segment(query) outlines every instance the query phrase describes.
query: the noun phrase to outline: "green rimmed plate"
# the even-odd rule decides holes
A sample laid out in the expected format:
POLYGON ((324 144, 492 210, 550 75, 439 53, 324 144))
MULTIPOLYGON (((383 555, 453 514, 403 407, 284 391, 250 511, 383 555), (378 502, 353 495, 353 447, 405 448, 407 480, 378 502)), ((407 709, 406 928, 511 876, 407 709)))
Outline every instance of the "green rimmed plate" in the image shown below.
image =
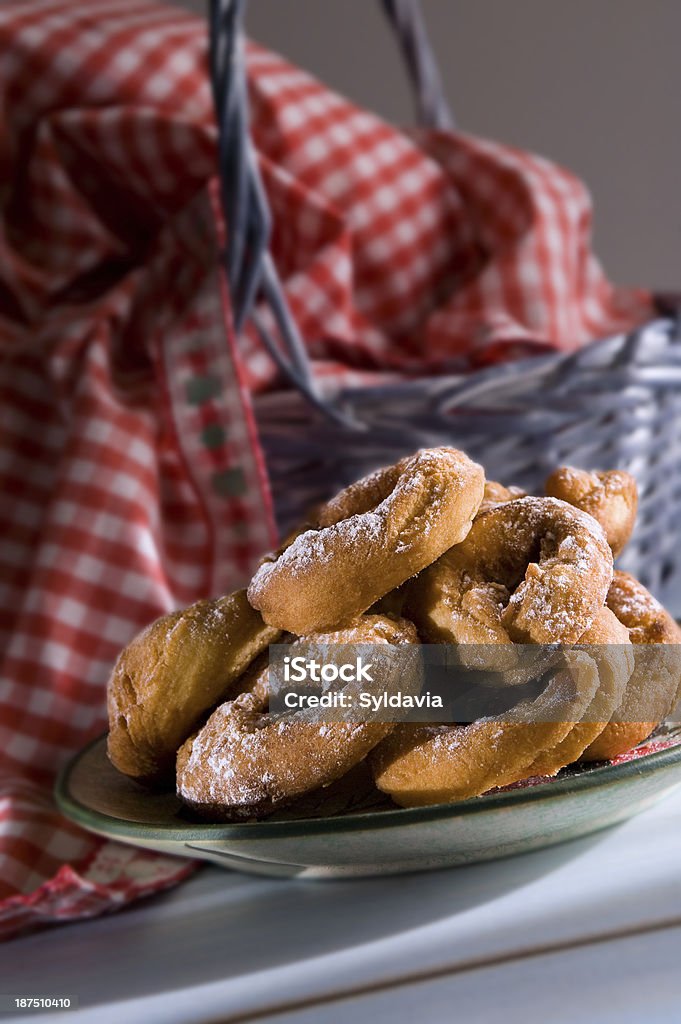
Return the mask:
POLYGON ((541 848, 586 835, 626 819, 647 808, 681 784, 681 737, 672 734, 623 763, 567 770, 554 779, 453 804, 423 808, 368 810, 328 817, 231 824, 206 824, 189 821, 174 794, 152 794, 117 772, 106 757, 106 737, 99 738, 75 757, 62 773, 56 785, 56 800, 63 813, 81 826, 102 836, 164 853, 210 861, 228 868, 264 875, 311 878, 357 877, 436 869, 494 859, 541 848))

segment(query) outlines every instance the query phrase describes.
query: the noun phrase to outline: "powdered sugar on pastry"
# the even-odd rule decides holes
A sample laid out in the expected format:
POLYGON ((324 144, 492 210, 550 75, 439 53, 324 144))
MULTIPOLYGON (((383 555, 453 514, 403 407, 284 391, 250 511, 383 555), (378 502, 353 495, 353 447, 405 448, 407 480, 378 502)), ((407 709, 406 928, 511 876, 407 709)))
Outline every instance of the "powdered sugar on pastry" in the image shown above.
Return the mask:
MULTIPOLYGON (((263 815, 312 791, 331 784, 364 758, 395 727, 392 722, 369 721, 354 723, 346 721, 323 721, 318 711, 294 711, 279 719, 264 714, 266 698, 262 687, 258 693, 248 693, 219 707, 200 731, 179 749, 177 761, 177 790, 182 799, 199 813, 215 819, 229 819, 263 815)), ((409 622, 367 615, 332 633, 307 637, 305 641, 321 647, 354 643, 387 645, 417 642, 416 630, 409 622)), ((399 662, 387 658, 383 665, 387 675, 398 670, 399 662)))
POLYGON ((331 627, 365 611, 388 592, 396 588, 465 537, 482 499, 484 475, 481 467, 455 448, 425 449, 348 487, 319 511, 319 530, 302 533, 279 557, 260 566, 247 590, 250 602, 262 612, 264 620, 298 635, 331 627))
POLYGON ((612 577, 612 555, 601 527, 591 516, 557 499, 524 497, 499 505, 478 516, 465 540, 452 548, 421 574, 411 589, 406 609, 427 641, 460 644, 509 644, 514 641, 535 643, 576 642, 593 621, 595 615, 603 605, 612 577))

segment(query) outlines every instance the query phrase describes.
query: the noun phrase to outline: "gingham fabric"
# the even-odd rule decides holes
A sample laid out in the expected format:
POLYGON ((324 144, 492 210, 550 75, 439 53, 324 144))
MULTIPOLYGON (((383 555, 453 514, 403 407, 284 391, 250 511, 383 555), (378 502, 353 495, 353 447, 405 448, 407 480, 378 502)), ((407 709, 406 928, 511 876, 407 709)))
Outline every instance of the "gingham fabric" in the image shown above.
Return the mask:
MULTIPOLYGON (((192 865, 96 839, 61 819, 50 798, 55 773, 76 750, 105 727, 105 684, 117 652, 147 621, 177 606, 240 586, 274 536, 270 497, 250 405, 253 391, 282 385, 252 335, 235 343, 219 256, 221 230, 214 183, 215 131, 206 71, 206 31, 202 20, 143 0, 6 0, 0 8, 1 95, 0 112, 0 728, 0 936, 44 923, 100 913, 177 882, 192 865)), ((576 179, 542 159, 459 135, 410 138, 346 102, 279 58, 252 45, 249 66, 254 132, 275 221, 273 252, 319 379, 328 385, 395 374, 432 373, 549 348, 569 349, 642 320, 651 313, 648 294, 612 290, 589 249, 589 197, 576 179)))

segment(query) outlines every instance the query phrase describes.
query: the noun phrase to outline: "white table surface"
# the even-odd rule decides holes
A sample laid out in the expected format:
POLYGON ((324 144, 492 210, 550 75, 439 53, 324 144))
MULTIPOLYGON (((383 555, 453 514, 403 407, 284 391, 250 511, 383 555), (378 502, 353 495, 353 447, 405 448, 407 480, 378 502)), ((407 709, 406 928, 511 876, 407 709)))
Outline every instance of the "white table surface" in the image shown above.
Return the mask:
POLYGON ((10 942, 0 950, 0 993, 78 995, 79 1011, 23 1018, 32 1021, 57 1019, 63 1024, 116 1024, 141 1021, 156 1024, 252 1019, 273 1022, 461 1020, 519 1022, 668 1021, 681 1020, 681 792, 680 788, 653 809, 627 823, 579 841, 503 861, 433 873, 361 881, 309 882, 264 879, 207 868, 176 890, 108 918, 64 926, 10 942))

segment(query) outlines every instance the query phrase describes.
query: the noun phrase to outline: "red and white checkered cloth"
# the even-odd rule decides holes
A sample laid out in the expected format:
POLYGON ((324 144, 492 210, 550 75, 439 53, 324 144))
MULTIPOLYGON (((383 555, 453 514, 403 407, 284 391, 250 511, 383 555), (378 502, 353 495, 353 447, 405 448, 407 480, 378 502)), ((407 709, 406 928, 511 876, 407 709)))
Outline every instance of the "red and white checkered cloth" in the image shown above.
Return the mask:
MULTIPOLYGON (((59 817, 49 796, 55 773, 76 750, 105 727, 105 681, 119 649, 147 622, 170 609, 241 585, 274 534, 267 480, 251 414, 251 394, 278 384, 271 363, 250 334, 235 345, 216 241, 215 130, 206 70, 206 25, 195 17, 141 0, 6 0, 0 9, 0 167, 0 937, 37 924, 97 914, 177 882, 191 865, 93 838, 59 817)), ((645 319, 652 312, 648 293, 615 291, 589 250, 589 200, 580 182, 551 163, 505 147, 458 135, 408 137, 348 103, 279 58, 253 45, 248 53, 254 129, 275 222, 273 251, 318 377, 334 384, 482 364, 522 352, 572 348, 645 319)))

